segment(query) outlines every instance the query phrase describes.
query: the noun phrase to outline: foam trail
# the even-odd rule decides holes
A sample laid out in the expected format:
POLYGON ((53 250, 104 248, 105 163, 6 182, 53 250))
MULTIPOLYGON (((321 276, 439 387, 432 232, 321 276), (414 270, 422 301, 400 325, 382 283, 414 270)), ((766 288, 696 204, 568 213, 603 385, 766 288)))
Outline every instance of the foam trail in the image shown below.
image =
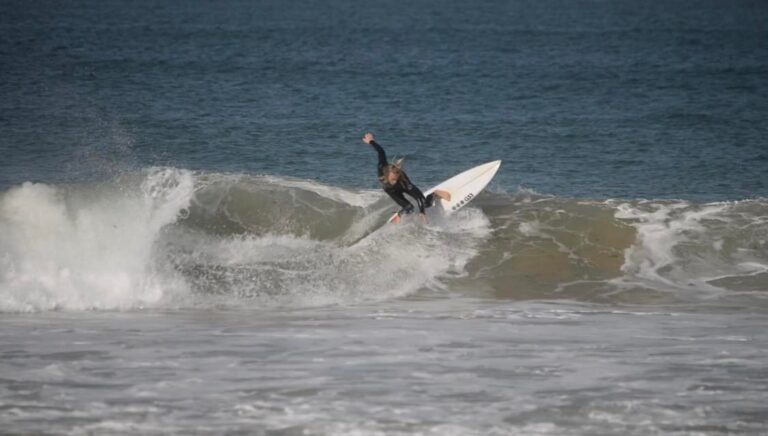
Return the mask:
POLYGON ((59 309, 105 309, 138 307, 157 304, 174 288, 174 275, 153 259, 153 247, 162 227, 175 221, 180 212, 186 208, 194 191, 192 174, 186 171, 158 168, 145 171, 139 180, 125 180, 91 188, 55 187, 43 184, 26 183, 11 189, 0 196, 0 311, 29 311, 59 309))
POLYGON ((178 227, 167 235, 173 242, 167 249, 173 256, 176 267, 186 275, 202 304, 242 305, 245 301, 254 306, 283 306, 300 307, 382 300, 408 295, 426 287, 441 288, 440 278, 448 274, 461 274, 466 264, 477 252, 477 246, 488 233, 489 222, 478 210, 468 210, 449 223, 436 223, 426 227, 414 222, 382 228, 351 245, 343 245, 336 241, 313 240, 305 236, 278 234, 257 235, 253 234, 224 237, 211 236, 178 227))

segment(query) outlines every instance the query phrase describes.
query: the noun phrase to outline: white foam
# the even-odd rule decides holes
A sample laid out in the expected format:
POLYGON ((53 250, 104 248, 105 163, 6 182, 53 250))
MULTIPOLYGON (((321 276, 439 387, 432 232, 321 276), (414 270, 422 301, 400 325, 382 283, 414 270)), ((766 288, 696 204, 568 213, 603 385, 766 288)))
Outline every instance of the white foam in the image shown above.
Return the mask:
POLYGON ((520 223, 519 228, 520 233, 526 236, 531 237, 540 235, 540 224, 537 219, 533 221, 520 223))
POLYGON ((699 206, 680 201, 671 203, 642 202, 636 205, 625 203, 617 205, 615 217, 629 222, 637 231, 636 242, 625 251, 625 261, 622 267, 625 276, 614 282, 639 282, 645 285, 660 285, 664 289, 694 289, 708 291, 723 291, 709 282, 725 277, 751 275, 766 271, 766 266, 755 260, 741 261, 733 255, 725 252, 728 238, 737 244, 741 225, 734 221, 734 216, 750 220, 751 216, 745 217, 742 213, 733 211, 735 203, 712 203, 699 206))
POLYGON ((258 305, 275 305, 297 307, 351 303, 400 297, 415 292, 424 287, 442 289, 441 277, 447 274, 456 275, 463 274, 466 264, 477 252, 477 245, 489 231, 490 224, 481 211, 468 208, 444 223, 436 220, 425 226, 410 219, 399 225, 387 225, 348 247, 335 242, 312 240, 306 237, 273 234, 236 236, 223 238, 202 234, 174 235, 176 241, 184 241, 182 264, 202 272, 193 281, 203 295, 218 294, 213 297, 217 304, 241 304, 245 301, 258 305))
POLYGON ((148 170, 140 182, 120 185, 107 185, 96 188, 54 187, 48 185, 28 183, 12 188, 0 197, 0 311, 30 311, 56 309, 129 308, 157 304, 171 287, 167 275, 152 258, 154 243, 161 229, 176 220, 178 214, 187 207, 193 192, 193 181, 190 172, 164 168, 148 170))

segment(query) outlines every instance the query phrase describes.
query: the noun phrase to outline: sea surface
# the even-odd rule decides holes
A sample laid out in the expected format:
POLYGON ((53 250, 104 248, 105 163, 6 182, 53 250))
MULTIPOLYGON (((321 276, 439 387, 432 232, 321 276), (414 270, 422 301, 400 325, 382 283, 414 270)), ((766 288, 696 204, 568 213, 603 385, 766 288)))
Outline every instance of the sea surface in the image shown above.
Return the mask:
POLYGON ((501 435, 760 435, 768 433, 768 5, 760 1, 313 1, 0 1, 0 434, 501 435), (501 169, 486 191, 455 215, 383 225, 396 206, 376 185, 376 153, 360 139, 371 130, 392 157, 403 156, 409 177, 424 189, 477 164, 501 158, 501 169))

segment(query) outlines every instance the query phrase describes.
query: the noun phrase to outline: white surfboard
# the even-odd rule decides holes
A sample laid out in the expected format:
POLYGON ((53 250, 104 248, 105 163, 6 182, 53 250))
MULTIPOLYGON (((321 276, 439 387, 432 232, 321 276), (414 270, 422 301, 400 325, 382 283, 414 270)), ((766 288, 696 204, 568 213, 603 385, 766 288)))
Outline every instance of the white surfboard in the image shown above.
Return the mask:
MULTIPOLYGON (((443 213, 450 214, 458 210, 463 207, 476 197, 487 185, 493 179, 501 164, 501 160, 496 160, 475 167, 465 171, 439 184, 424 192, 425 197, 436 190, 448 191, 451 195, 451 201, 435 198, 435 203, 430 209, 442 209, 443 213)), ((387 222, 392 222, 398 214, 396 212, 387 222)))

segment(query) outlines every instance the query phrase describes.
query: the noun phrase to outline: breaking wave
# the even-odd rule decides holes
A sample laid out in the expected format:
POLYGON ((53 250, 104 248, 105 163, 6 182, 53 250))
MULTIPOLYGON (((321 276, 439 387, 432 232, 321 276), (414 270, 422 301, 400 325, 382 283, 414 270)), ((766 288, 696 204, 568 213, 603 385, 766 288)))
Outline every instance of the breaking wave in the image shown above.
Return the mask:
POLYGON ((445 219, 435 215, 426 226, 410 221, 398 226, 383 224, 395 208, 379 191, 347 189, 304 180, 239 174, 197 173, 171 168, 152 168, 93 185, 53 185, 25 183, 0 193, 0 311, 27 311, 247 305, 258 307, 345 304, 400 297, 421 292, 453 293, 519 299, 564 298, 588 301, 649 302, 692 299, 766 291, 768 283, 768 201, 762 199, 703 204, 680 201, 617 200, 589 201, 552 197, 524 190, 513 193, 483 193, 472 205, 445 219))

